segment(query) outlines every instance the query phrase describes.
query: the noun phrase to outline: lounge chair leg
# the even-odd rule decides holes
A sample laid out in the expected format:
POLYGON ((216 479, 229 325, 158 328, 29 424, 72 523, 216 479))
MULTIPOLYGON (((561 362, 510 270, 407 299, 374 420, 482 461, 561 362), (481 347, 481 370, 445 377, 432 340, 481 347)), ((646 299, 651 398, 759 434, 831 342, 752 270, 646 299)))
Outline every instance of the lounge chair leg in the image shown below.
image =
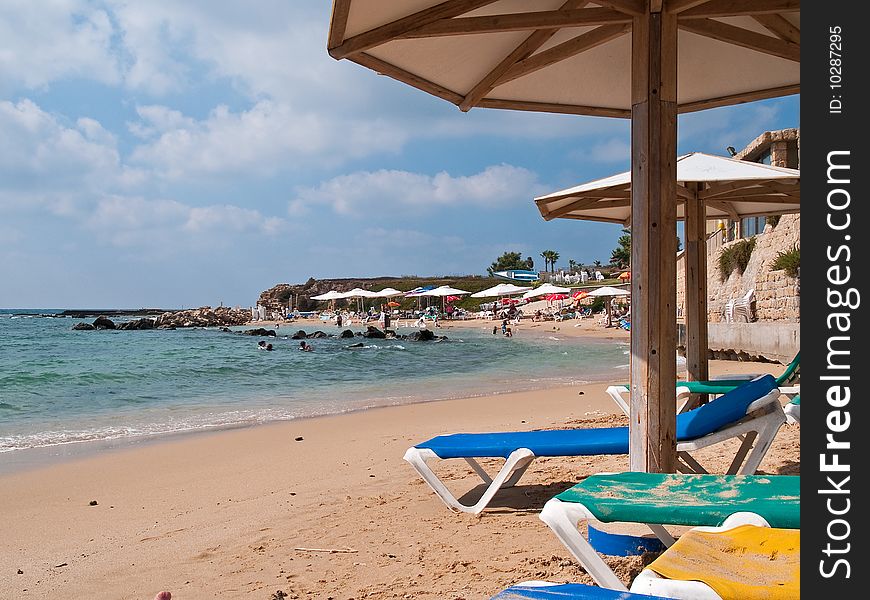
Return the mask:
POLYGON ((479 514, 489 503, 497 492, 509 480, 515 483, 526 470, 536 456, 528 449, 518 449, 511 453, 500 471, 491 481, 478 502, 471 506, 462 504, 448 489, 427 464, 425 459, 439 458, 435 453, 428 449, 422 449, 413 447, 406 451, 404 458, 418 473, 430 487, 448 507, 457 511, 475 514, 479 514))
POLYGON ((574 557, 599 586, 620 591, 626 591, 627 589, 589 543, 579 532, 577 528, 577 523, 586 517, 582 509, 570 503, 566 503, 554 498, 546 503, 540 515, 540 519, 546 523, 574 557))
POLYGON ((754 474, 768 451, 779 429, 785 422, 785 418, 784 414, 781 410, 772 412, 769 416, 765 418, 765 424, 760 427, 757 436, 758 439, 752 451, 747 458, 746 462, 740 472, 742 474, 754 474))
POLYGON ((737 473, 744 460, 752 448, 754 443, 758 436, 756 432, 748 432, 743 438, 741 445, 738 451, 735 455, 726 474, 732 475, 737 473))
POLYGON ((687 452, 680 451, 682 452, 678 452, 678 458, 683 461, 688 468, 685 472, 689 473, 704 474, 709 472, 696 460, 687 452))
POLYGON ((669 547, 675 543, 675 539, 661 524, 656 524, 648 523, 647 525, 650 529, 656 536, 665 546, 669 547))
POLYGON ((492 478, 488 474, 477 461, 472 458, 465 458, 466 461, 481 478, 484 482, 488 485, 492 483, 492 478))

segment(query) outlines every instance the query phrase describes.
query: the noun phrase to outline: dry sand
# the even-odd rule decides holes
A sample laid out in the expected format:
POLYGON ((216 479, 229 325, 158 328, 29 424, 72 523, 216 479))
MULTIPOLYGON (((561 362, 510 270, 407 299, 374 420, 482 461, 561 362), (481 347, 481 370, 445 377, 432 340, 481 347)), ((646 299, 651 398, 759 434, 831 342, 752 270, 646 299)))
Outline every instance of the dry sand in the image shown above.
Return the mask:
MULTIPOLYGON (((531 579, 591 582, 537 515, 546 500, 591 473, 626 469, 627 456, 538 459, 517 487, 501 492, 481 517, 451 513, 401 458, 407 447, 437 434, 460 431, 490 431, 625 423, 601 385, 580 385, 549 390, 376 409, 363 412, 183 437, 0 477, 0 509, 4 515, 0 549, 0 598, 124 599, 151 600, 159 590, 170 590, 174 600, 210 598, 273 598, 279 589, 290 598, 349 600, 407 598, 450 600, 487 598, 509 584, 531 579)), ((768 473, 799 473, 799 426, 783 426, 760 470, 768 473)), ((477 485, 464 461, 447 461, 440 471, 460 492, 477 485)), ((711 362, 713 372, 781 372, 782 365, 711 362)), ((714 470, 736 447, 732 441, 698 454, 714 470)), ((620 576, 629 581, 641 566, 642 558, 614 560, 620 576)))

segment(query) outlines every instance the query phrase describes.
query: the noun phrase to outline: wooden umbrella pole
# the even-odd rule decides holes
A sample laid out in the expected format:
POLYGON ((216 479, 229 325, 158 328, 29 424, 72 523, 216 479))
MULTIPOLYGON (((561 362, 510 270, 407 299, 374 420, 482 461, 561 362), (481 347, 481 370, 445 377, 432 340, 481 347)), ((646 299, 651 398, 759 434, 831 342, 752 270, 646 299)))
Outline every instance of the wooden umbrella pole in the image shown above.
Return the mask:
POLYGON ((676 208, 676 137, 677 23, 675 14, 648 12, 633 18, 632 39, 632 211, 631 215, 632 249, 632 297, 637 306, 632 311, 631 346, 630 470, 653 472, 674 472, 676 465, 675 421, 676 417, 675 381, 676 377, 676 208))
POLYGON ((694 196, 694 200, 688 200, 685 204, 685 235, 686 241, 685 264, 685 306, 687 379, 697 381, 709 380, 708 360, 707 297, 707 270, 705 216, 705 206, 698 196, 703 183, 689 183, 690 189, 694 196))

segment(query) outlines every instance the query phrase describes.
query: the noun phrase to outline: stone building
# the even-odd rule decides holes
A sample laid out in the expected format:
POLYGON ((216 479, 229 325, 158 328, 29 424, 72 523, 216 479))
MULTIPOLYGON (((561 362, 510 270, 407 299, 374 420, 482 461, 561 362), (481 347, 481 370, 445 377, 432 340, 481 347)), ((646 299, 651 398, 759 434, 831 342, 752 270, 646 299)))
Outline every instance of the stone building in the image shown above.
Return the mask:
MULTIPOLYGON (((709 221, 707 247, 709 344, 714 356, 748 356, 787 361, 799 350, 800 296, 800 277, 789 276, 785 271, 772 269, 779 252, 786 252, 800 247, 800 213, 777 218, 751 217, 735 221, 709 221), (719 257, 725 249, 754 237, 755 245, 743 273, 733 272, 723 279, 719 266, 719 257), (728 302, 747 296, 751 292, 754 296, 747 323, 742 317, 735 322, 726 322, 728 302)), ((800 143, 799 128, 764 132, 739 152, 733 151, 733 158, 783 167, 799 169, 800 143)), ((677 312, 682 334, 682 317, 685 301, 685 274, 683 255, 678 257, 677 278, 677 312)))

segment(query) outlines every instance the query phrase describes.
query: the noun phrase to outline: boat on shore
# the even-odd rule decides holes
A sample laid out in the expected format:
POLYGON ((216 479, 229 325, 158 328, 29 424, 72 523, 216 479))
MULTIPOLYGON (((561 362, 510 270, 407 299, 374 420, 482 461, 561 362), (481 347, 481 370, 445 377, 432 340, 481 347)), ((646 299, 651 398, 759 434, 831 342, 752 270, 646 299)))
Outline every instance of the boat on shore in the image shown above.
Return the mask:
POLYGON ((498 278, 514 283, 529 283, 538 281, 540 278, 539 274, 535 271, 531 270, 515 270, 509 270, 494 272, 493 275, 498 278))

